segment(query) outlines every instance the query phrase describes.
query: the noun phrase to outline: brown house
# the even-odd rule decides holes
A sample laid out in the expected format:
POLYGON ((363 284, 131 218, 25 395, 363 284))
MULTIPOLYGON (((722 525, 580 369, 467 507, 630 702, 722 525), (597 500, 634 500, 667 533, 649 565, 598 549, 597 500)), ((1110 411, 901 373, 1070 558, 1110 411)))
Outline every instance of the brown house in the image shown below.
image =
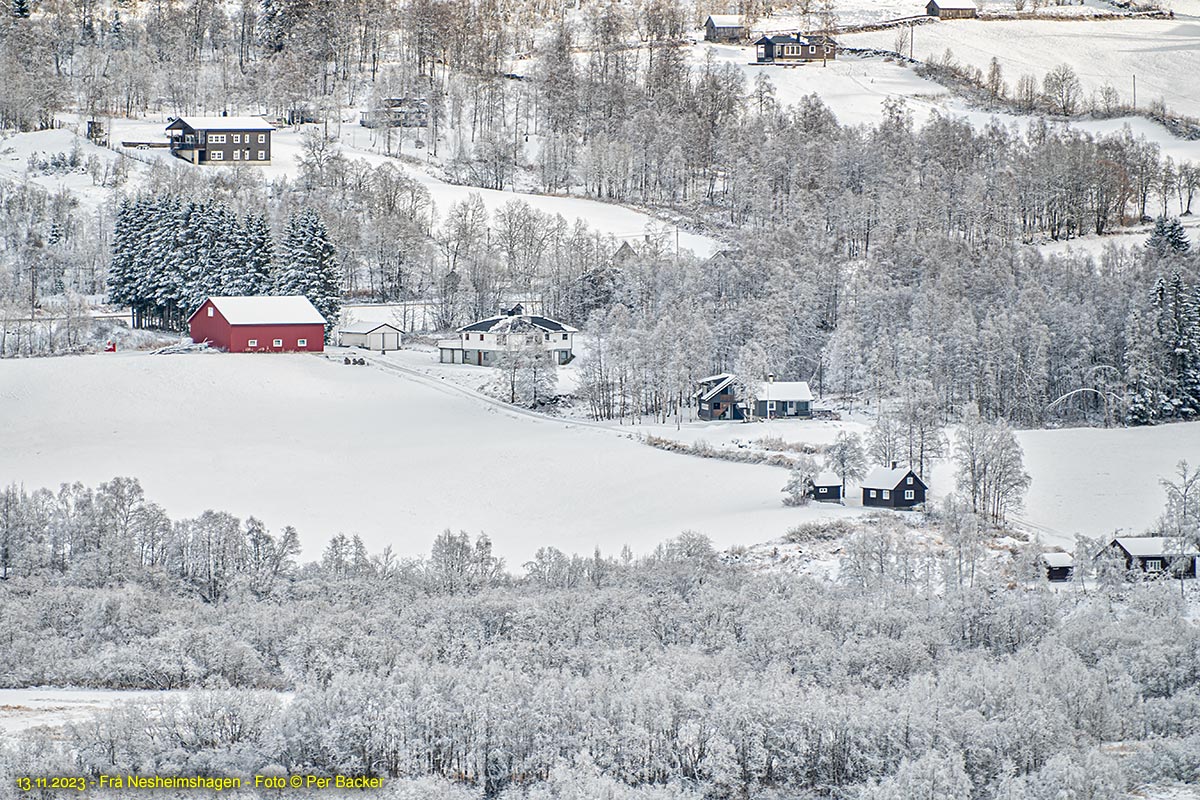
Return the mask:
POLYGON ((705 34, 705 40, 713 42, 739 42, 746 38, 746 28, 741 16, 737 15, 714 14, 708 16, 704 24, 705 34))
POLYGON ((274 128, 260 117, 179 117, 167 126, 171 152, 175 155, 194 164, 218 164, 225 165, 247 163, 253 165, 269 165, 271 160, 271 134, 274 128))
POLYGON ((978 11, 975 0, 929 0, 926 9, 927 16, 935 16, 941 19, 950 19, 973 18, 977 17, 978 11))

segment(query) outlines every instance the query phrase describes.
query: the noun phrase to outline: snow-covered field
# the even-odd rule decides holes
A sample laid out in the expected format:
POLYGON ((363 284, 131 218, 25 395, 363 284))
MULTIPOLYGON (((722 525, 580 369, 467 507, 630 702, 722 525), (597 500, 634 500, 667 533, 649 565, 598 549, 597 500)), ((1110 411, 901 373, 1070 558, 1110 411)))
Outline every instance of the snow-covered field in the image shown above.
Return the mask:
POLYGON ((160 700, 176 693, 144 690, 104 690, 42 687, 23 689, 0 688, 0 733, 12 734, 42 726, 56 727, 72 722, 83 721, 96 711, 107 709, 124 702, 135 701, 160 700))
MULTIPOLYGON (((1200 93, 1195 90, 1193 77, 1200 71, 1200 21, 1180 16, 1175 19, 1130 19, 1107 21, 1063 21, 1024 20, 1002 21, 951 20, 915 28, 914 55, 921 62, 941 57, 950 48, 956 61, 985 69, 992 58, 998 58, 1010 87, 1022 74, 1031 73, 1040 81, 1052 68, 1064 62, 1073 66, 1088 96, 1108 84, 1115 88, 1125 102, 1132 101, 1133 78, 1136 74, 1138 106, 1144 108, 1160 97, 1174 112, 1200 117, 1200 93)), ((839 42, 845 46, 892 49, 896 32, 887 30, 844 35, 839 42)))
POLYGON ((384 371, 306 355, 149 355, 127 354, 0 361, 0 481, 19 481, 30 489, 72 481, 95 484, 120 474, 139 477, 150 497, 178 517, 213 508, 262 519, 274 530, 291 523, 300 531, 306 558, 317 558, 330 535, 360 533, 372 551, 390 544, 399 555, 423 554, 443 528, 489 533, 501 555, 517 568, 541 546, 553 545, 567 552, 617 552, 625 543, 640 553, 687 529, 705 533, 719 546, 766 541, 802 520, 859 513, 839 507, 784 508, 780 491, 788 476, 781 469, 698 459, 654 450, 618 432, 510 413, 479 400, 384 371))
MULTIPOLYGON (((702 459, 658 451, 632 440, 636 432, 714 444, 773 435, 789 441, 830 442, 840 430, 866 431, 863 419, 842 422, 700 423, 604 427, 506 410, 464 392, 457 381, 413 377, 306 355, 148 355, 131 353, 0 362, 0 477, 33 488, 77 480, 94 484, 119 474, 140 477, 150 497, 181 517, 212 508, 263 518, 274 529, 290 524, 299 528, 308 558, 316 557, 330 534, 359 532, 373 550, 390 544, 399 554, 423 554, 442 528, 487 532, 510 563, 518 565, 547 543, 569 552, 617 551, 626 543, 641 553, 686 529, 708 534, 719 547, 768 541, 802 520, 860 513, 856 508, 813 506, 798 510, 782 507, 780 491, 787 475, 779 468, 702 459)), ((1158 479, 1169 476, 1180 459, 1200 460, 1200 423, 1137 429, 1028 431, 1019 434, 1033 482, 1022 518, 1048 530, 1066 545, 1076 531, 1095 536, 1143 531, 1160 513, 1164 497, 1158 479)), ((935 498, 953 487, 953 466, 942 462, 930 476, 935 498)))

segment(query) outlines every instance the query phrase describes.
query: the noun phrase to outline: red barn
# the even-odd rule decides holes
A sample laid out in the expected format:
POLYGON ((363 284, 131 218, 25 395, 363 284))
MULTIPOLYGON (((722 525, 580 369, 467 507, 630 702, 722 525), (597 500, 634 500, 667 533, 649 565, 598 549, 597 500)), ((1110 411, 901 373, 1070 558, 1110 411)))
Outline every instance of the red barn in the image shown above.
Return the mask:
POLYGON ((229 352, 276 352, 299 351, 322 352, 325 333, 325 320, 305 296, 256 296, 252 297, 209 297, 189 318, 189 329, 192 340, 198 343, 205 342, 229 352))

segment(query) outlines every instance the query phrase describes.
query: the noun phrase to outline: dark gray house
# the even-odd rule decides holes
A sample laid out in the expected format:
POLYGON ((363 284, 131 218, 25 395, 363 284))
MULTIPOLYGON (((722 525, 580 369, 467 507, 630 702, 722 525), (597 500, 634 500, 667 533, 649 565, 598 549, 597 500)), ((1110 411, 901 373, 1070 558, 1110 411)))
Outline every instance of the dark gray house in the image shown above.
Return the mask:
POLYGON ((810 479, 810 493, 813 499, 820 502, 842 502, 842 482, 838 475, 830 471, 824 471, 810 479))
POLYGON ((1193 543, 1172 537, 1119 537, 1110 542, 1109 549, 1124 559, 1127 570, 1139 570, 1152 575, 1163 574, 1173 577, 1181 577, 1195 578, 1197 574, 1197 562, 1200 558, 1200 550, 1193 543))
POLYGON ((744 420, 743 409, 737 401, 733 374, 723 373, 702 378, 697 383, 697 390, 692 394, 697 403, 697 418, 704 420, 744 420))
POLYGON ((808 36, 798 33, 793 35, 770 35, 764 36, 755 42, 757 64, 784 64, 836 60, 837 44, 831 37, 817 34, 808 36))
POLYGON ((926 7, 926 15, 938 17, 940 19, 951 19, 974 18, 978 16, 978 8, 974 0, 929 0, 926 7))
POLYGON ((760 383, 758 389, 754 412, 756 416, 763 419, 787 418, 796 417, 807 418, 812 416, 813 396, 808 383, 800 381, 772 381, 760 383))
POLYGON ((927 487, 909 466, 898 466, 897 462, 892 462, 891 467, 874 467, 861 484, 863 506, 894 508, 910 508, 925 502, 927 487))
POLYGON ((171 153, 194 164, 217 164, 224 165, 237 164, 268 165, 271 161, 271 133, 275 128, 260 117, 178 117, 166 127, 171 153))

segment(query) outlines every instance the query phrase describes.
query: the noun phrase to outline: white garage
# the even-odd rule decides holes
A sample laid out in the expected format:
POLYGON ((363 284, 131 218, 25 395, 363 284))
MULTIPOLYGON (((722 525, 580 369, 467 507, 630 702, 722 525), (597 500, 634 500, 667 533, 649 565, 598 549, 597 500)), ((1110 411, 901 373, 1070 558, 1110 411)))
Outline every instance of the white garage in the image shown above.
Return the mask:
POLYGON ((376 351, 400 350, 403 331, 390 323, 367 321, 357 321, 341 327, 339 331, 339 345, 347 347, 358 347, 376 351))

